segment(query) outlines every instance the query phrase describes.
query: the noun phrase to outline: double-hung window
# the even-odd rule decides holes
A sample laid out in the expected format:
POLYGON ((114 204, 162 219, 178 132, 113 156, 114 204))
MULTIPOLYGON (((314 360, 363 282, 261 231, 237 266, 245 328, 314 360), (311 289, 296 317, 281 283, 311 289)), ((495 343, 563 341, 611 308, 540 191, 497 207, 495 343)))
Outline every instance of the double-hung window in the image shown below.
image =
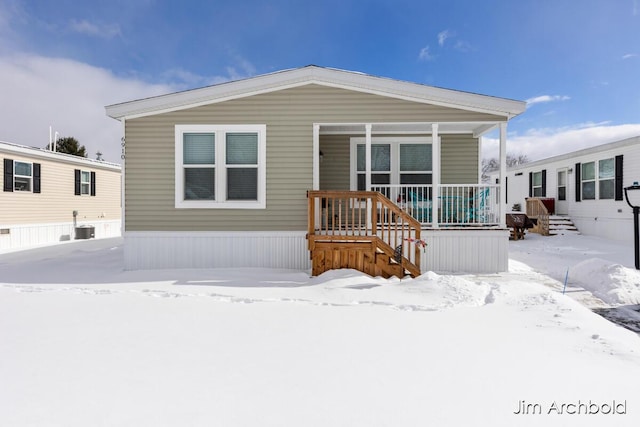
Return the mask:
POLYGON ((599 160, 598 165, 598 173, 599 199, 614 199, 615 195, 615 166, 614 157, 609 159, 599 160))
POLYGON ((592 200, 596 198, 596 162, 589 162, 587 163, 583 163, 581 169, 581 192, 583 200, 592 200))
POLYGON ((175 130, 176 158, 175 171, 175 182, 176 186, 175 201, 176 208, 235 208, 262 209, 266 207, 266 125, 176 125, 175 130))
POLYGON ((41 193, 41 164, 21 161, 5 158, 2 163, 3 167, 3 192, 24 192, 41 193))
POLYGON ((542 197, 544 196, 543 185, 543 177, 542 179, 543 173, 541 172, 534 172, 532 175, 532 191, 533 197, 542 197))
POLYGON ((74 194, 78 196, 88 195, 92 196, 96 196, 96 172, 92 171, 87 171, 78 169, 74 169, 74 194))
POLYGON ((30 163, 15 161, 14 164, 14 191, 23 191, 32 192, 32 164, 30 163))
POLYGON ((90 193, 91 179, 91 175, 89 171, 81 171, 81 194, 85 195, 89 195, 90 193))

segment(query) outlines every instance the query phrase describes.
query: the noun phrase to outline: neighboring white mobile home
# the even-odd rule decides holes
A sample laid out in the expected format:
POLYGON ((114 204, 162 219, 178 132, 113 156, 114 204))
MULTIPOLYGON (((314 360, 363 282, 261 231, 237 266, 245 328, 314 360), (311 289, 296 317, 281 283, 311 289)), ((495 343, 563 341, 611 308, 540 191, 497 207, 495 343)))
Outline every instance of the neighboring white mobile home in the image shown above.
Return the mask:
POLYGON ((3 190, 0 194, 0 250, 11 250, 81 238, 121 236, 121 169, 119 165, 50 151, 42 149, 0 142, 0 174, 3 178, 3 190))
POLYGON ((507 270, 508 234, 504 222, 504 195, 499 186, 479 183, 480 138, 484 133, 500 128, 501 147, 506 147, 506 122, 526 109, 524 102, 445 89, 334 69, 309 66, 106 107, 107 115, 122 122, 126 142, 124 215, 125 261, 126 269, 193 267, 262 267, 307 269, 312 266, 313 275, 332 268, 355 267, 373 275, 404 274, 397 267, 399 263, 414 275, 426 270, 492 272, 507 270), (421 242, 429 244, 426 251, 416 249, 421 242))
POLYGON ((633 242, 633 234, 632 211, 624 199, 623 189, 640 180, 640 136, 635 137, 529 163, 509 169, 507 176, 507 202, 509 207, 519 203, 525 211, 526 199, 532 197, 546 198, 552 200, 555 214, 568 216, 573 222, 581 233, 609 238, 621 241, 633 242))

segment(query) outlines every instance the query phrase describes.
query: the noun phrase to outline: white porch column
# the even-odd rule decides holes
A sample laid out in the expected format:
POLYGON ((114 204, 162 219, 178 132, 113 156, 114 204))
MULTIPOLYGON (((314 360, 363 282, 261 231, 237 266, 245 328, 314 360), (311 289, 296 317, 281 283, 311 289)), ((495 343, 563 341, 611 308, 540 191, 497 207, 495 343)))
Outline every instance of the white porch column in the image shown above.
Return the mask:
POLYGON ((441 148, 440 139, 438 133, 438 124, 433 122, 432 127, 432 228, 439 228, 439 220, 438 216, 439 206, 439 187, 441 180, 441 166, 440 162, 441 154, 441 148))
POLYGON ((371 191, 371 161, 372 129, 372 124, 365 124, 365 187, 366 191, 371 191))
POLYGON ((507 123, 500 123, 500 164, 499 182, 500 188, 499 192, 500 196, 499 211, 500 219, 500 227, 506 228, 507 199, 505 182, 506 180, 506 155, 507 123))
POLYGON ((312 157, 313 161, 312 190, 319 190, 319 154, 320 150, 319 148, 319 144, 320 124, 313 124, 313 141, 312 145, 313 153, 312 157))

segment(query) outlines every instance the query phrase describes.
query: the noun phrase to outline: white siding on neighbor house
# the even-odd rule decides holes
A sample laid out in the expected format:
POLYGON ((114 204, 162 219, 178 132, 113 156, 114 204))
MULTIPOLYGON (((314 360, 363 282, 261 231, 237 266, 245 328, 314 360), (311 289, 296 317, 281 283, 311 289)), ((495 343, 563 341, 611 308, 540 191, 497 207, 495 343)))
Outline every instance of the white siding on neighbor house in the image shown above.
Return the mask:
MULTIPOLYGON (((30 224, 14 224, 2 225, 1 228, 10 231, 6 234, 0 234, 0 252, 42 245, 46 245, 75 239, 75 230, 72 222, 66 222, 62 223, 30 224)), ((90 226, 94 227, 94 238, 104 238, 121 236, 121 219, 107 221, 94 221, 88 222, 78 221, 76 226, 90 226)))
POLYGON ((507 192, 508 209, 518 202, 525 211, 525 201, 529 194, 529 172, 535 172, 546 171, 546 197, 557 199, 557 170, 562 169, 572 170, 567 175, 567 194, 566 199, 567 213, 582 234, 599 236, 621 241, 632 242, 633 238, 632 210, 624 200, 602 199, 576 201, 576 174, 575 165, 595 161, 614 158, 619 155, 623 155, 623 188, 632 185, 634 181, 640 181, 640 136, 628 139, 526 164, 508 171, 507 192))

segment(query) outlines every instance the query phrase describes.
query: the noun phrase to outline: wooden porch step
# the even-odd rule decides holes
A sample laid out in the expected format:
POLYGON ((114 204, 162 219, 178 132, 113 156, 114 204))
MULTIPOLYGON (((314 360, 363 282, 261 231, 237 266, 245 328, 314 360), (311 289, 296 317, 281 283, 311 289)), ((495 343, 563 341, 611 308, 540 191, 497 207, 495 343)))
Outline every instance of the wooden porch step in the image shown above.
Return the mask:
POLYGON ((378 275, 387 278, 394 276, 399 278, 403 278, 404 276, 409 274, 405 270, 402 265, 398 263, 391 257, 387 253, 376 253, 376 275, 378 275))

